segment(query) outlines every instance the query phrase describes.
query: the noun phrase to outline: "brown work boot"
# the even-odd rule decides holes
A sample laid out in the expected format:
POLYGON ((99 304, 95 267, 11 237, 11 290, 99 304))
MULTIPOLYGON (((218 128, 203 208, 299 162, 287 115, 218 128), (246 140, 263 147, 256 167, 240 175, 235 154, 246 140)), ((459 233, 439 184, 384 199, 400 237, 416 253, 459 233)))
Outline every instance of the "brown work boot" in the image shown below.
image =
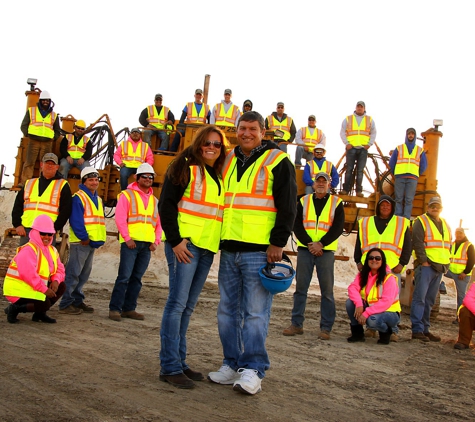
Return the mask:
POLYGON ((377 331, 369 328, 368 327, 365 331, 364 336, 367 338, 375 338, 376 336, 377 331))
POLYGON ((418 333, 412 333, 412 339, 415 339, 420 340, 424 342, 429 342, 430 340, 429 338, 424 335, 424 333, 420 332, 416 332, 418 333))
POLYGON ((194 371, 190 368, 187 369, 182 372, 190 379, 194 381, 200 381, 204 379, 204 377, 202 373, 200 372, 194 371))
POLYGON ((330 338, 330 331, 322 329, 318 335, 318 339, 325 340, 329 340, 330 338))
POLYGON ((130 311, 122 312, 121 315, 124 318, 128 318, 136 320, 145 320, 144 315, 139 313, 134 310, 130 311))
POLYGON ((286 336, 294 336, 295 334, 302 335, 303 333, 303 328, 294 326, 295 325, 290 325, 289 327, 283 330, 283 335, 286 336))
POLYGON ((109 311, 109 319, 113 320, 114 321, 121 321, 121 316, 120 312, 116 311, 109 311))
POLYGON ((458 342, 454 344, 454 349, 460 350, 464 350, 469 348, 469 345, 464 344, 459 342, 458 342))
POLYGON ((393 333, 392 333, 390 337, 390 341, 393 342, 398 342, 399 338, 397 334, 393 333))
POLYGON ((195 385, 193 381, 187 377, 184 373, 179 373, 181 374, 171 375, 160 375, 159 378, 161 381, 170 383, 172 386, 183 389, 190 389, 195 387, 195 385))
POLYGON ((60 308, 58 312, 61 314, 78 315, 82 314, 83 311, 80 309, 72 305, 70 305, 65 308, 61 309, 60 308))
POLYGON ((81 309, 83 312, 88 313, 92 313, 94 312, 94 308, 88 305, 83 302, 83 303, 79 304, 81 305, 76 306, 76 308, 81 309))
POLYGON ((425 333, 424 332, 424 336, 426 336, 430 341, 435 342, 439 342, 441 341, 441 337, 433 334, 429 332, 425 333))

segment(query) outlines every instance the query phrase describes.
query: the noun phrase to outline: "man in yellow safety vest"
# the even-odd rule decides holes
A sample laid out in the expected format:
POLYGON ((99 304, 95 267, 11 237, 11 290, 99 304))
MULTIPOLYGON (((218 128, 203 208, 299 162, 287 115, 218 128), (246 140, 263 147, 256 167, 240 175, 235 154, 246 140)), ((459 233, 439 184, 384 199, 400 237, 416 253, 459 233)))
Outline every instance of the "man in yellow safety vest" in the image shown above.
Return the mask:
POLYGON ((60 163, 60 168, 59 170, 65 179, 67 179, 71 167, 76 167, 81 171, 85 168, 90 166, 89 160, 92 154, 92 144, 88 136, 85 135, 86 123, 82 120, 77 120, 74 126, 74 130, 73 134, 67 134, 62 140, 60 146, 60 152, 62 157, 60 163))
POLYGON ((225 89, 224 94, 224 100, 214 106, 210 118, 210 124, 215 124, 219 126, 235 126, 236 121, 240 117, 241 113, 238 107, 232 103, 231 99, 232 95, 232 89, 225 89))
POLYGON ((287 148, 288 144, 293 142, 296 134, 296 128, 293 120, 291 117, 284 113, 285 109, 285 106, 283 102, 278 102, 277 105, 276 111, 267 117, 265 121, 265 128, 269 130, 273 130, 275 133, 274 142, 277 144, 281 143, 279 147, 282 151, 287 152, 287 148))
POLYGON ((139 117, 139 121, 142 126, 152 129, 152 130, 143 130, 143 141, 151 147, 151 136, 155 133, 160 143, 158 150, 168 150, 169 142, 169 136, 165 129, 173 129, 175 122, 175 118, 170 109, 162 104, 163 100, 162 94, 156 93, 154 100, 154 104, 147 107, 142 111, 139 117), (161 129, 159 130, 153 130, 154 129, 161 129))

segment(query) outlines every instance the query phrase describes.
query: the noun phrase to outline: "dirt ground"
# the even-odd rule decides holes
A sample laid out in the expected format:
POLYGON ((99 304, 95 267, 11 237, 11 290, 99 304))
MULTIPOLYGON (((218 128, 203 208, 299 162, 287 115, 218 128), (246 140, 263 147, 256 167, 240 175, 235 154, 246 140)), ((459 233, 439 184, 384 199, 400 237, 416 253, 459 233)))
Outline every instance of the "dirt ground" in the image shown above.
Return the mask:
MULTIPOLYGON (((192 390, 180 390, 159 381, 160 322, 167 295, 167 272, 162 249, 156 251, 144 280, 138 311, 145 313, 145 321, 124 320, 118 323, 108 319, 108 304, 118 265, 117 242, 112 240, 96 255, 93 273, 85 288, 87 303, 95 307, 95 313, 76 316, 58 314, 57 304, 48 313, 57 320, 57 325, 31 322, 31 314, 19 314, 20 324, 10 324, 0 315, 0 421, 40 422, 45 421, 344 421, 430 421, 475 420, 475 350, 457 351, 452 348, 459 329, 452 323, 455 311, 454 283, 448 285, 449 294, 443 297, 440 314, 431 330, 443 337, 441 343, 424 343, 410 340, 410 322, 407 315, 403 315, 400 341, 387 346, 377 345, 375 339, 367 339, 366 343, 350 344, 345 340, 349 333, 349 322, 345 311, 346 287, 354 275, 354 263, 337 262, 336 269, 337 318, 330 341, 318 340, 320 297, 316 286, 308 299, 304 336, 284 337, 281 330, 290 324, 293 288, 275 297, 267 342, 271 367, 262 383, 262 392, 252 397, 232 391, 232 387, 202 381, 192 390)), ((192 318, 188 333, 188 362, 191 368, 207 373, 218 369, 222 361, 222 351, 217 331, 216 312, 219 296, 216 281, 218 267, 214 265, 192 318)), ((339 251, 352 255, 344 240, 339 251)), ((0 216, 0 225, 8 225, 8 216, 0 216)), ((2 298, 0 304, 4 308, 8 303, 2 298)))

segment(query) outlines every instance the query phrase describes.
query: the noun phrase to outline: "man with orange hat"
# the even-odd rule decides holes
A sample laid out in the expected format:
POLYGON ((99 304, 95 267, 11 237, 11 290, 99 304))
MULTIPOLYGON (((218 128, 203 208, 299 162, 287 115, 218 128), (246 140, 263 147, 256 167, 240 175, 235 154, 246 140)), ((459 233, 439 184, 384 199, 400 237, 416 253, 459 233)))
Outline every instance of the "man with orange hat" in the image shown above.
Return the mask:
POLYGON ((85 135, 86 127, 86 123, 82 120, 77 120, 74 126, 74 132, 71 134, 67 134, 62 140, 60 144, 60 152, 62 157, 60 163, 60 167, 59 171, 66 180, 67 178, 71 167, 77 167, 80 171, 90 166, 89 160, 92 154, 92 150, 93 146, 88 136, 85 135))

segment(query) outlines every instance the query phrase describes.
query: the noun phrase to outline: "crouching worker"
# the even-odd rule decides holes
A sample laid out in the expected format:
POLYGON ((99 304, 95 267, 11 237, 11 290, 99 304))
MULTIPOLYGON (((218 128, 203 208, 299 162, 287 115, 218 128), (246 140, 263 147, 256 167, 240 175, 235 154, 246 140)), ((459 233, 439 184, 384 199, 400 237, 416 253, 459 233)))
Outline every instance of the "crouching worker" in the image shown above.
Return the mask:
POLYGON ((17 317, 19 313, 34 312, 32 320, 36 322, 55 323, 56 320, 46 315, 51 306, 59 300, 65 291, 65 286, 63 282, 65 277, 65 269, 59 258, 57 250, 51 245, 55 231, 52 219, 46 215, 39 215, 34 221, 29 236, 29 242, 19 248, 8 269, 4 281, 3 292, 10 304, 5 310, 8 322, 15 323, 19 321, 17 317))
POLYGON ((364 325, 379 332, 378 344, 389 344, 391 335, 400 320, 401 305, 398 298, 399 294, 397 280, 386 263, 386 258, 383 251, 378 248, 372 248, 368 253, 362 270, 348 288, 349 298, 346 303, 347 312, 350 319, 351 336, 347 340, 351 342, 365 341, 364 330, 364 325))
POLYGON ((459 333, 457 342, 454 346, 455 349, 463 350, 469 348, 473 333, 475 329, 475 283, 472 283, 463 300, 462 306, 458 309, 459 327, 459 333))

